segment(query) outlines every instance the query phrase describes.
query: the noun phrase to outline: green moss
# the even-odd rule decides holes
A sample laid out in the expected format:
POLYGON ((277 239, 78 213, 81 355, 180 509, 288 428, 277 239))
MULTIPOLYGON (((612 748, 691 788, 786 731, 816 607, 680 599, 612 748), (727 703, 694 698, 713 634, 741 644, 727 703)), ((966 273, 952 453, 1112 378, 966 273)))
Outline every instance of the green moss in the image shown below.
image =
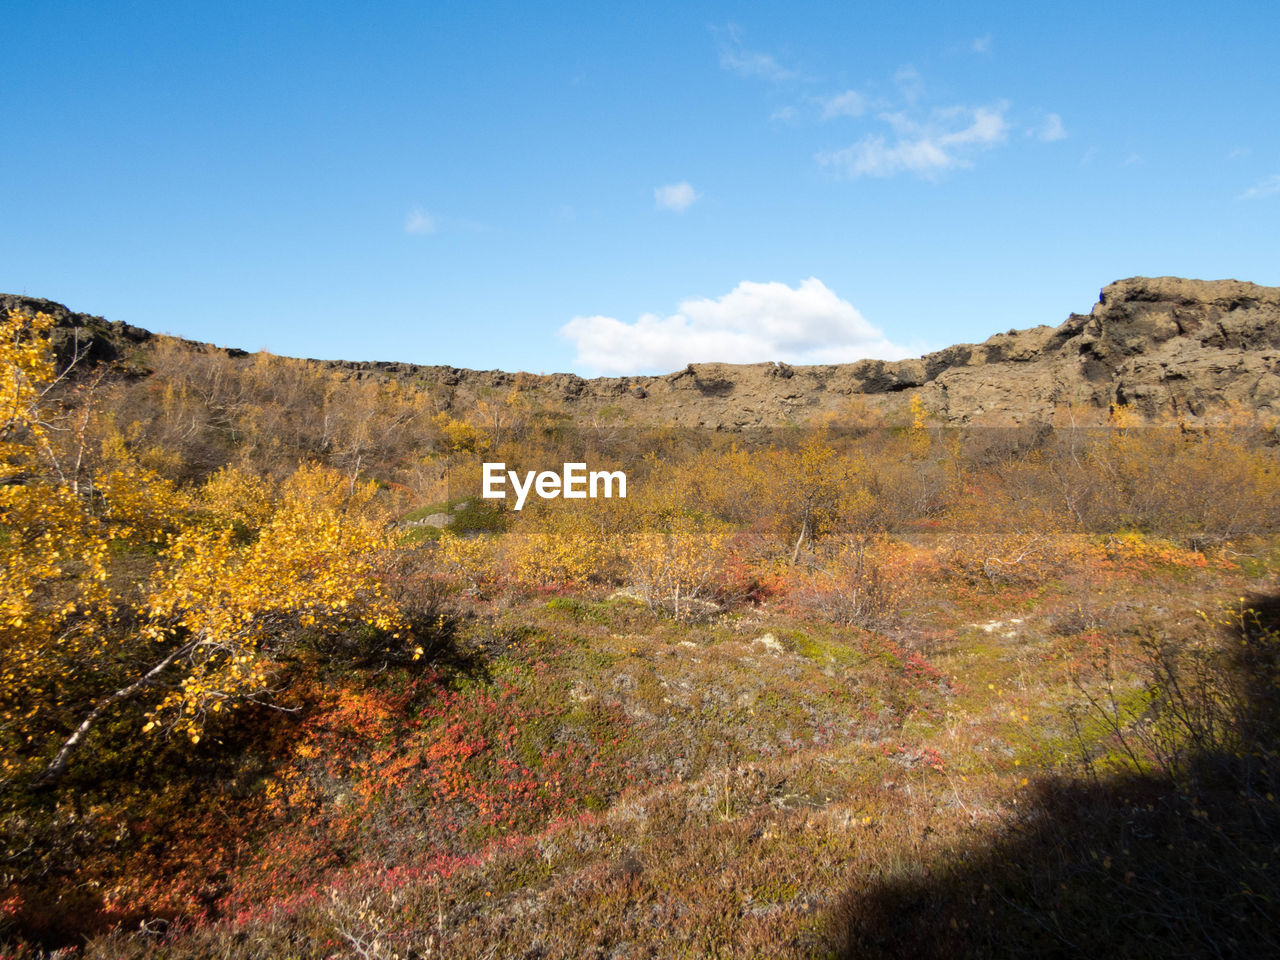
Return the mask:
POLYGON ((547 601, 545 605, 547 610, 565 614, 577 622, 584 623, 606 624, 610 622, 610 609, 606 603, 596 602, 589 600, 563 596, 554 597, 547 601))
POLYGON ((785 904, 795 899, 801 892, 798 884, 789 881, 779 880, 771 880, 752 886, 751 891, 751 896, 754 901, 773 904, 785 904))
POLYGON ((1255 554, 1232 555, 1231 559, 1245 576, 1252 578, 1260 578, 1269 576, 1274 572, 1280 569, 1280 546, 1271 546, 1269 550, 1255 554))
MULTIPOLYGON (((418 508, 404 515, 402 519, 407 524, 440 513, 450 514, 451 518, 447 530, 458 535, 506 532, 510 516, 495 503, 472 497, 459 497, 418 508)), ((435 539, 440 535, 439 529, 432 527, 415 527, 410 534, 421 532, 414 540, 435 539)))
POLYGON ((832 664, 847 667, 866 663, 866 657, 861 651, 843 642, 829 638, 811 636, 797 631, 787 631, 782 636, 783 644, 798 654, 820 665, 832 664))
POLYGON ((433 542, 440 539, 442 531, 431 526, 421 526, 409 529, 400 538, 400 545, 407 546, 427 542, 433 542))

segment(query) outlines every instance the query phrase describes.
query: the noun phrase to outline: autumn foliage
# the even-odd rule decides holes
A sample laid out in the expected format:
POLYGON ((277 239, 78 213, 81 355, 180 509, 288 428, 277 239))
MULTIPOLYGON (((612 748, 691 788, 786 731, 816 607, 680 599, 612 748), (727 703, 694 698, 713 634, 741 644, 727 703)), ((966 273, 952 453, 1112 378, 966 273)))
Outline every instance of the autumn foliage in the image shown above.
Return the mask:
MULTIPOLYGON (((738 435, 630 427, 611 414, 571 423, 544 378, 522 375, 485 397, 432 394, 419 384, 261 354, 241 357, 160 338, 123 370, 87 370, 52 356, 48 316, 0 318, 0 608, 0 918, 0 957, 79 945, 98 957, 240 955, 372 956, 583 956, 583 946, 672 941, 669 956, 830 956, 832 915, 862 934, 898 900, 836 899, 853 872, 860 890, 915 868, 942 843, 956 864, 1024 811, 1053 808, 1032 797, 1035 774, 1188 778, 1205 753, 1250 752, 1240 796, 1267 797, 1275 754, 1241 725, 1248 706, 1217 649, 1240 634, 1258 672, 1274 660, 1275 627, 1242 598, 1274 581, 1280 498, 1274 425, 1233 409, 1190 423, 1141 423, 1124 407, 1094 416, 1064 407, 1055 425, 965 428, 938 425, 918 396, 880 420, 851 403, 846 415, 738 435), (482 459, 529 471, 580 461, 628 473, 627 499, 529 502, 519 513, 478 496, 482 459), (1228 614, 1193 616, 1209 597, 1230 590, 1228 614)), ((1271 829, 1263 800, 1238 820, 1271 829)))
POLYGON ((117 433, 109 432, 91 468, 80 450, 76 475, 67 477, 54 432, 68 432, 70 443, 85 445, 93 411, 41 402, 56 378, 44 338, 50 319, 14 317, 5 320, 6 418, 0 429, 3 438, 4 606, 0 699, 6 742, 3 776, 23 776, 44 761, 46 776, 58 776, 108 708, 133 699, 147 700, 142 732, 177 733, 198 743, 207 718, 245 700, 267 698, 275 662, 302 634, 361 622, 398 640, 406 627, 374 576, 379 559, 393 545, 387 514, 374 500, 373 483, 346 478, 327 467, 306 463, 278 486, 228 469, 181 488, 138 460, 117 433))

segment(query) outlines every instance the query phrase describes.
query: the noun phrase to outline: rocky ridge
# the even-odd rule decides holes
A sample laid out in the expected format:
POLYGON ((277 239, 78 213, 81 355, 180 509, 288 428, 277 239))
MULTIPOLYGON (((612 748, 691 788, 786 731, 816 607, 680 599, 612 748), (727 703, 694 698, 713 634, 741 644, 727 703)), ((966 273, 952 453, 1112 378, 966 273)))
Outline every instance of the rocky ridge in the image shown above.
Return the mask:
MULTIPOLYGON (((1107 285, 1089 315, 1073 314, 1058 327, 1040 326, 993 336, 981 344, 959 344, 916 359, 795 367, 779 363, 736 364, 702 363, 666 375, 585 379, 572 374, 532 375, 386 362, 311 361, 344 377, 408 380, 430 389, 445 410, 522 386, 574 417, 635 424, 668 423, 683 426, 735 430, 809 420, 816 415, 863 407, 870 413, 898 412, 917 393, 934 416, 952 424, 1006 424, 1046 421, 1068 406, 1085 414, 1128 403, 1143 415, 1197 421, 1213 410, 1231 405, 1280 416, 1280 289, 1231 280, 1209 281, 1136 277, 1107 285)), ((139 328, 72 312, 59 303, 0 294, 0 314, 11 309, 51 312, 59 322, 54 346, 66 357, 78 342, 90 362, 142 357, 155 335, 139 328)), ((221 349, 190 341, 192 350, 221 349)), ((247 357, 244 351, 228 350, 231 357, 247 357)))

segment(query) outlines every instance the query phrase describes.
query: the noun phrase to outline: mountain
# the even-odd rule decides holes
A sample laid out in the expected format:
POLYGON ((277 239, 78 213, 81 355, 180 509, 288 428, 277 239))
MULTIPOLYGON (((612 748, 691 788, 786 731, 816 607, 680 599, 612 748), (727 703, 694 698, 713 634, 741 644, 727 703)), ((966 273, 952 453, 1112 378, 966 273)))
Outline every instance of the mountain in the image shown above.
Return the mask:
MULTIPOLYGON (((731 430, 774 425, 862 406, 869 412, 889 413, 903 409, 909 396, 919 394, 931 414, 949 423, 1022 423, 1047 420, 1065 406, 1105 413, 1112 405, 1129 404, 1143 415, 1197 421, 1214 409, 1230 405, 1280 416, 1280 289, 1244 282, 1135 277, 1107 285, 1089 315, 1073 314, 1057 327, 1041 326, 996 335, 981 344, 952 346, 917 359, 797 367, 776 363, 739 364, 699 363, 666 375, 586 379, 571 374, 531 375, 390 362, 310 361, 345 378, 411 381, 429 388, 443 408, 461 407, 520 383, 535 388, 543 399, 575 417, 606 416, 632 423, 663 423, 731 430)), ((59 320, 55 344, 64 358, 79 344, 87 363, 145 361, 146 349, 157 336, 143 329, 71 311, 57 302, 0 294, 0 310, 46 311, 59 320)), ((205 351, 221 349, 184 340, 189 349, 205 351)), ((248 358, 242 350, 227 350, 231 358, 248 358)))

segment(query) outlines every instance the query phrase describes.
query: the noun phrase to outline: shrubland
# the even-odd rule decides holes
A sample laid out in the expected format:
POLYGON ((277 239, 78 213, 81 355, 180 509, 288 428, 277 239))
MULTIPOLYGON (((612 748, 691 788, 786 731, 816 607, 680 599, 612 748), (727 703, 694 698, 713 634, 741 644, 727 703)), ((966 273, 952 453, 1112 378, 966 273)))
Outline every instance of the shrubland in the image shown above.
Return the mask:
POLYGON ((352 379, 301 360, 233 356, 160 339, 130 377, 53 362, 47 317, 7 317, 0 346, 0 745, 0 956, 523 957, 1210 955, 1276 950, 1276 669, 1280 502, 1275 426, 1229 408, 1194 424, 1141 422, 1122 407, 1100 422, 1065 407, 1054 425, 958 428, 937 426, 917 397, 890 423, 860 410, 775 430, 733 435, 566 421, 532 376, 462 409, 412 384, 352 379), (577 462, 628 472, 627 499, 531 501, 519 513, 478 497, 483 459, 528 471, 577 462))

